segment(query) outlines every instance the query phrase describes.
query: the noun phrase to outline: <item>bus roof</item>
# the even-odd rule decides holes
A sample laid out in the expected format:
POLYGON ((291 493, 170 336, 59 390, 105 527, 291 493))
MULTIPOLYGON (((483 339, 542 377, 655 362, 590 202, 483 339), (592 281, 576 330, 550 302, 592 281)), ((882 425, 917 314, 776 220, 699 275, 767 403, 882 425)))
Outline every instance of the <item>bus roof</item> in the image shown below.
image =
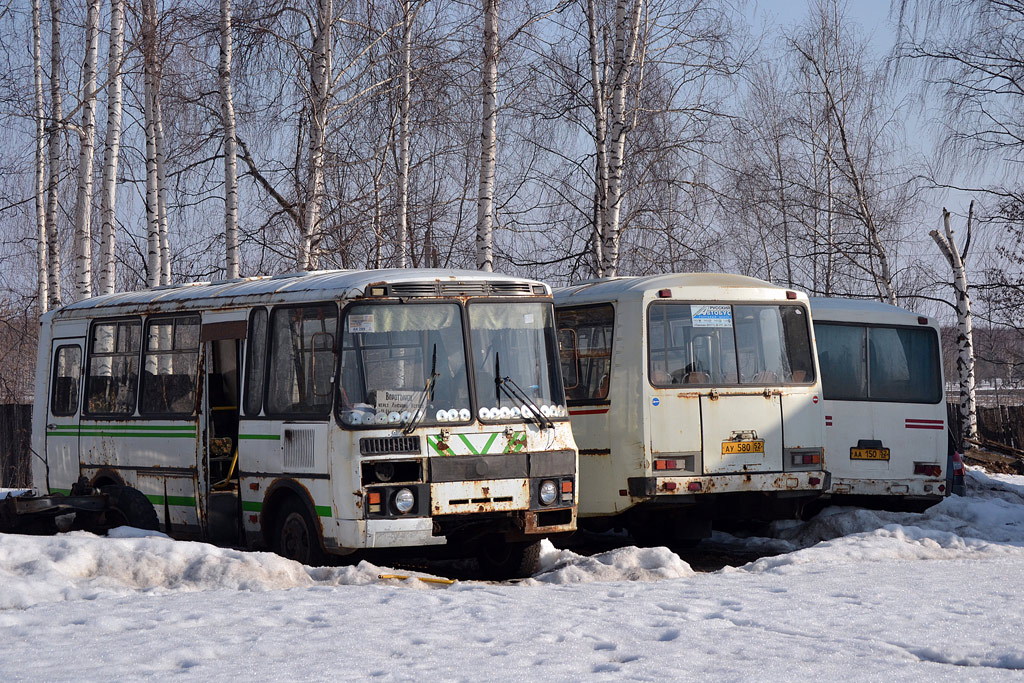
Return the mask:
POLYGON ((930 326, 937 327, 937 322, 912 311, 885 303, 872 300, 819 297, 811 297, 810 301, 812 310, 812 320, 819 321, 878 323, 900 325, 921 325, 919 318, 924 318, 930 326))
MULTIPOLYGON (((642 298, 646 293, 663 289, 685 290, 685 297, 696 300, 734 300, 753 297, 757 299, 786 300, 786 288, 756 278, 726 273, 670 273, 657 275, 630 277, 619 277, 593 280, 556 290, 556 297, 559 303, 583 303, 616 300, 623 298, 642 298)), ((673 296, 683 296, 683 291, 675 291, 673 296)), ((799 293, 798 297, 806 301, 806 295, 799 293)))
POLYGON ((122 292, 81 300, 54 310, 47 315, 57 318, 79 318, 86 314, 110 315, 151 310, 193 310, 222 307, 246 306, 287 301, 309 301, 360 297, 369 285, 387 285, 389 294, 396 296, 428 296, 515 295, 534 294, 550 296, 550 288, 541 282, 495 273, 465 270, 435 269, 383 269, 379 270, 330 270, 288 273, 215 282, 202 282, 160 287, 132 292, 122 292))

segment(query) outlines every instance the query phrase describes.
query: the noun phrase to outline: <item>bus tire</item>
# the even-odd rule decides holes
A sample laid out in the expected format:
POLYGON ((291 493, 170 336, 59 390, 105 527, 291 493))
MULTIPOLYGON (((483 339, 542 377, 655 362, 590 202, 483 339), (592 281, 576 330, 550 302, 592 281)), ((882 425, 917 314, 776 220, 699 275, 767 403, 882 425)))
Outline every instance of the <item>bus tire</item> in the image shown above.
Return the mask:
POLYGON ((273 549, 277 554, 309 566, 324 566, 326 557, 321 548, 318 529, 312 521, 306 508, 297 497, 289 497, 281 506, 277 513, 273 539, 273 549))
POLYGON ((101 488, 101 492, 108 496, 109 508, 107 515, 107 529, 114 528, 118 526, 130 526, 138 529, 155 531, 159 529, 159 520, 156 510, 145 495, 133 487, 118 485, 109 485, 101 488))
POLYGON ((517 578, 526 578, 531 576, 539 570, 540 542, 513 543, 504 541, 501 537, 497 536, 482 540, 477 550, 477 559, 483 576, 489 579, 502 581, 517 578))

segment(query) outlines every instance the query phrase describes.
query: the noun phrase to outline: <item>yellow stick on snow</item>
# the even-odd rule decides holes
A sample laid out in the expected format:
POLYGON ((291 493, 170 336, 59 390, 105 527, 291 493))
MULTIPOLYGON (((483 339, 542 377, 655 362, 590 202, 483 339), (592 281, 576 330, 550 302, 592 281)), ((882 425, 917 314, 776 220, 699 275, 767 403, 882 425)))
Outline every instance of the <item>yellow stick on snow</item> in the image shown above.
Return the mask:
POLYGON ((390 574, 380 574, 377 578, 384 580, 392 579, 397 580, 406 580, 410 578, 414 578, 425 583, 430 583, 448 585, 456 583, 456 580, 428 577, 414 577, 406 575, 390 574))

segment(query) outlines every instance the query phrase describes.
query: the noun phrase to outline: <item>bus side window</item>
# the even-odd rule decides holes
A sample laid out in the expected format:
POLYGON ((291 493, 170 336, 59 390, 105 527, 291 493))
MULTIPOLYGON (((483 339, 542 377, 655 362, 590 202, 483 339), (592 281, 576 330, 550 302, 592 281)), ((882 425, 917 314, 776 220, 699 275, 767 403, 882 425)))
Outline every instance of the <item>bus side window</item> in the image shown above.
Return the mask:
POLYGON ((81 349, 78 345, 58 346, 54 359, 50 413, 55 416, 71 416, 76 414, 78 410, 81 375, 81 349))
POLYGON ((337 327, 337 307, 333 303, 275 308, 271 317, 271 358, 266 410, 270 414, 291 414, 326 415, 330 410, 332 398, 331 383, 335 375, 336 354, 335 335, 337 327))
POLYGON ((578 309, 561 309, 556 312, 560 341, 567 341, 567 333, 572 332, 575 337, 573 353, 576 361, 575 376, 566 371, 567 349, 562 346, 563 382, 567 400, 581 402, 607 399, 609 392, 614 315, 614 308, 610 303, 578 309))
POLYGON ((565 390, 569 391, 577 388, 579 381, 579 354, 575 330, 570 328, 559 328, 558 333, 558 342, 563 380, 565 390))
POLYGON ((95 323, 93 327, 90 343, 86 380, 84 410, 85 414, 119 416, 129 416, 135 413, 141 346, 141 322, 135 319, 95 323))
POLYGON ((200 321, 198 316, 181 316, 170 318, 152 318, 147 321, 147 329, 139 411, 141 415, 182 416, 192 415, 194 411, 197 381, 200 321))
POLYGON ((258 416, 261 412, 263 401, 266 359, 268 314, 264 307, 253 310, 250 320, 247 344, 244 410, 247 416, 258 416))

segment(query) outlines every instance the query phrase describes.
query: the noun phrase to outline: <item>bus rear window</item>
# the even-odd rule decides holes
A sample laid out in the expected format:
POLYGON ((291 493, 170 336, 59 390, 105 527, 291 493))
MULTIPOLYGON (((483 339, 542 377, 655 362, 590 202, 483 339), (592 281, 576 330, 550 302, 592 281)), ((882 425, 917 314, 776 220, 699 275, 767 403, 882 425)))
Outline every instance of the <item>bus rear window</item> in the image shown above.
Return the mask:
POLYGON ((824 398, 835 400, 867 400, 889 402, 936 403, 942 400, 941 374, 936 334, 931 328, 887 327, 823 323, 816 323, 815 327, 821 368, 824 398))

